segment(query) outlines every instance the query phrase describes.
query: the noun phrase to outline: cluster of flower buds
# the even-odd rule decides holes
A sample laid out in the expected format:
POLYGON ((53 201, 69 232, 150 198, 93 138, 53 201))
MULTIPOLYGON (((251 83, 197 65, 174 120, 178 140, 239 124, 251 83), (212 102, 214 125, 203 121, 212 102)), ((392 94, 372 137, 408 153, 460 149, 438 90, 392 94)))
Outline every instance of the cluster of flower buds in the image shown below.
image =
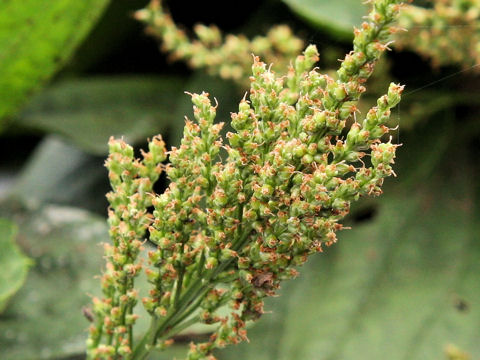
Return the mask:
POLYGON ((478 64, 480 60, 480 0, 433 0, 433 8, 427 8, 411 5, 406 6, 399 17, 399 25, 408 32, 399 32, 396 41, 396 47, 414 50, 423 56, 430 59, 434 66, 440 66, 454 64, 460 64, 467 68, 478 64))
POLYGON ((252 53, 259 55, 268 63, 273 63, 276 69, 284 69, 292 59, 300 53, 304 46, 303 41, 294 36, 290 28, 284 25, 274 27, 264 36, 258 36, 251 40, 241 35, 230 35, 223 36, 220 30, 215 26, 195 25, 194 30, 196 40, 190 40, 183 30, 179 29, 170 16, 165 10, 160 0, 152 0, 148 6, 135 13, 135 18, 147 24, 146 32, 162 41, 162 50, 171 54, 172 58, 187 61, 192 68, 203 68, 213 75, 218 75, 225 79, 230 79, 248 84, 248 75, 250 71, 252 53))
POLYGON ((231 115, 233 132, 227 133, 228 144, 224 144, 220 134, 223 123, 215 124, 216 104, 212 105, 208 94, 191 94, 195 121, 187 120, 181 145, 169 152, 169 164, 164 167, 171 184, 163 194, 152 194, 152 184, 158 176, 165 158, 163 143, 156 137, 143 161, 133 159, 132 149, 121 142, 112 142, 108 165, 113 191, 108 195, 112 208, 110 220, 113 245, 106 248, 108 264, 103 281, 105 300, 94 300, 98 326, 93 326, 89 344, 91 359, 144 359, 152 348, 162 349, 170 344, 172 336, 195 323, 210 324, 214 330, 208 342, 191 345, 187 360, 215 359, 212 350, 247 340, 246 323, 262 317, 264 298, 275 294, 282 280, 297 276, 296 267, 303 264, 309 256, 336 242, 336 232, 342 228, 341 221, 349 211, 350 203, 363 196, 380 194, 383 179, 393 174, 392 165, 397 145, 385 138, 390 111, 400 100, 403 86, 391 84, 386 95, 380 97, 361 122, 357 122, 357 104, 377 60, 387 48, 391 27, 402 0, 374 0, 367 22, 355 30, 354 49, 345 57, 335 78, 320 73, 314 66, 318 59, 317 49, 311 45, 290 65, 287 75, 279 76, 256 56, 253 63, 249 98, 241 101, 237 112, 231 115), (153 289, 141 301, 153 319, 148 331, 133 349, 127 333, 135 318, 132 309, 136 296, 132 281, 140 268, 136 257, 147 228, 149 239, 157 248, 148 253, 148 267, 144 270, 153 289), (152 216, 146 210, 151 204, 154 208, 152 216), (108 341, 99 343, 102 333, 108 341), (347 120, 354 122, 346 129, 347 120))
POLYGON ((90 328, 90 335, 87 346, 90 359, 112 359, 115 354, 126 357, 132 352, 133 325, 138 317, 133 311, 138 299, 138 293, 134 285, 134 280, 140 273, 142 266, 138 258, 145 236, 146 231, 152 220, 152 215, 147 212, 147 208, 151 206, 153 185, 157 180, 163 169, 162 163, 166 158, 165 146, 160 137, 154 137, 149 144, 149 152, 144 152, 142 160, 135 159, 133 148, 121 140, 110 139, 109 146, 110 155, 106 162, 113 191, 107 194, 107 198, 110 204, 108 222, 110 226, 110 237, 113 244, 105 244, 106 268, 101 278, 102 290, 104 295, 103 299, 93 298, 93 306, 94 322, 90 328))

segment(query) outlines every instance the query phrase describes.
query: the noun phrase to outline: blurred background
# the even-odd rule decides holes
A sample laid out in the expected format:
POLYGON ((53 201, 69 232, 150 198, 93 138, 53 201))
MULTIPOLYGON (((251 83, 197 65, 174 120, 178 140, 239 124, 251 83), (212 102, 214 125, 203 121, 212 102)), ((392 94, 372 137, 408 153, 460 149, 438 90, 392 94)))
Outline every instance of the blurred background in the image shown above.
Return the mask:
MULTIPOLYGON (((104 164, 109 136, 121 136, 140 150, 148 137, 161 133, 169 146, 178 145, 186 116, 192 117, 190 97, 183 92, 208 92, 219 100, 218 121, 228 121, 246 90, 245 85, 210 75, 203 69, 192 70, 183 61, 174 61, 159 49, 160 41, 144 33, 145 26, 133 18, 133 12, 147 5, 145 0, 51 0, 1 1, 0 5, 0 359, 83 359, 88 322, 82 314, 82 307, 90 304, 89 296, 99 293, 98 275, 103 265, 101 242, 108 241, 105 193, 110 190, 104 164)), ((265 316, 249 329, 249 342, 217 352, 220 360, 251 360, 476 359, 480 359, 480 210, 479 203, 480 87, 477 63, 480 3, 473 0, 414 1, 425 10, 445 11, 431 21, 417 24, 404 17, 409 33, 398 38, 369 81, 359 117, 385 92, 391 80, 406 85, 403 100, 393 113, 389 127, 400 127, 392 133, 394 142, 401 143, 395 169, 398 178, 387 179, 382 197, 356 202, 344 224, 352 229, 340 232, 338 244, 311 258, 296 280, 285 283, 278 297, 267 300, 265 316)), ((352 27, 360 24, 367 9, 360 0, 248 0, 240 2, 201 1, 165 1, 174 21, 189 30, 197 23, 216 24, 223 32, 253 36, 265 34, 275 24, 288 24, 298 38, 317 45, 321 55, 320 68, 331 74, 351 47, 352 27)), ((151 359, 180 359, 190 341, 207 336, 200 328, 184 333, 167 352, 151 355, 151 359)))

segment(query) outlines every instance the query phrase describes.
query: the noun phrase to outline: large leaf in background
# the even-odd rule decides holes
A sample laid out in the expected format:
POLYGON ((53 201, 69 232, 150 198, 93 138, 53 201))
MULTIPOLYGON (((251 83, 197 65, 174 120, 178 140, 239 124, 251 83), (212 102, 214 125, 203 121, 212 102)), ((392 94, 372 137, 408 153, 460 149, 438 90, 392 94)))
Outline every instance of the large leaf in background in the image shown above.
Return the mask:
POLYGON ((59 69, 66 61, 85 36, 109 2, 109 0, 51 0, 47 1, 29 0, 2 0, 0 4, 0 95, 0 122, 5 117, 13 114, 25 102, 26 98, 59 69))
POLYGON ((360 0, 343 0, 339 1, 325 0, 283 0, 293 11, 314 25, 329 31, 335 36, 340 37, 346 40, 353 38, 353 27, 361 25, 362 18, 367 12, 367 6, 360 0))
POLYGON ((138 141, 145 141, 147 137, 166 132, 169 128, 178 127, 183 128, 184 121, 182 117, 177 119, 173 116, 176 108, 178 99, 184 96, 185 79, 177 77, 110 77, 102 78, 67 80, 57 84, 35 98, 21 115, 20 121, 22 125, 61 134, 70 139, 77 145, 86 151, 104 156, 108 151, 107 143, 110 136, 123 136, 126 141, 133 144, 138 141))
POLYGON ((15 243, 15 239, 16 229, 14 224, 7 220, 0 218, 0 262, 1 266, 0 279, 0 312, 2 312, 10 297, 14 295, 23 284, 26 278, 30 262, 28 258, 23 255, 15 243))

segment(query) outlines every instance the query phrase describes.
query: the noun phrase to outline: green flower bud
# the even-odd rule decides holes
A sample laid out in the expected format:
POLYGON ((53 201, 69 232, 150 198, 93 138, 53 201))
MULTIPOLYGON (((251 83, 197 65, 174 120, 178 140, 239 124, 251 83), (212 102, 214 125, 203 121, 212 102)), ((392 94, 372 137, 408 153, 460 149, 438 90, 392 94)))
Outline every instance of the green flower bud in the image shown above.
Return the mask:
POLYGON ((211 269, 215 268, 218 264, 218 262, 217 258, 211 257, 210 257, 206 260, 205 267, 207 269, 211 269))
POLYGON ((144 307, 147 312, 152 313, 154 312, 156 308, 156 304, 155 301, 150 298, 146 298, 146 297, 142 299, 142 302, 144 307))
POLYGON ((294 155, 298 158, 300 158, 304 156, 307 150, 306 146, 303 144, 294 149, 294 155))
POLYGON ((399 103, 401 99, 401 95, 403 91, 404 87, 393 83, 391 83, 388 90, 388 102, 391 108, 395 106, 399 103))
POLYGON ((237 253, 231 249, 225 248, 226 249, 222 249, 220 253, 220 260, 222 261, 226 261, 231 259, 237 256, 237 253))
POLYGON ((346 98, 347 94, 345 89, 342 85, 336 87, 333 93, 333 97, 338 101, 342 101, 346 98))
POLYGON ((313 115, 313 120, 315 124, 316 129, 320 129, 326 126, 326 113, 323 111, 319 112, 318 112, 313 115))
POLYGON ((166 158, 165 144, 160 136, 155 136, 149 144, 149 150, 153 157, 153 160, 152 158, 154 164, 158 164, 164 161, 166 158))
POLYGON ((357 123, 353 123, 347 135, 347 144, 355 145, 358 141, 358 136, 361 128, 359 124, 357 123))
POLYGON ((380 163, 387 164, 393 162, 393 158, 395 157, 395 145, 394 145, 390 143, 380 143, 372 148, 372 164, 377 167, 380 163))
POLYGON ((273 187, 267 184, 266 184, 262 186, 260 192, 263 196, 267 197, 273 194, 273 187))
POLYGON ((315 45, 308 45, 304 52, 305 62, 305 64, 308 69, 312 67, 315 63, 319 61, 319 54, 317 49, 315 45))
POLYGON ((313 161, 314 160, 312 155, 308 154, 307 154, 302 157, 302 163, 305 164, 311 164, 313 161))

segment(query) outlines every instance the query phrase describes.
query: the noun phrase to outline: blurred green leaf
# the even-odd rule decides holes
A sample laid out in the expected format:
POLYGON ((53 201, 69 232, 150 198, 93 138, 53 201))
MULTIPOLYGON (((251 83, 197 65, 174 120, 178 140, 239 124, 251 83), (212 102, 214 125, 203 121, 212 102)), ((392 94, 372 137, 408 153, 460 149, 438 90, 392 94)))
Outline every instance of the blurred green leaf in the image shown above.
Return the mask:
MULTIPOLYGON (((107 225, 105 220, 86 211, 71 207, 52 205, 45 206, 36 211, 24 211, 20 209, 14 209, 3 203, 0 212, 3 215, 7 214, 15 219, 19 226, 18 241, 35 263, 28 276, 26 283, 12 299, 11 303, 0 317, 0 347, 2 360, 29 360, 66 358, 84 353, 87 334, 88 322, 82 313, 82 308, 91 304, 90 296, 100 296, 100 282, 98 277, 104 264, 102 242, 108 241, 107 225)), ((141 334, 148 326, 149 318, 140 303, 135 310, 141 317, 136 328, 137 334, 141 334)), ((169 360, 185 351, 183 346, 175 346, 156 358, 169 360)), ((141 274, 138 285, 141 297, 146 295, 146 278, 141 274)))
POLYGON ((107 77, 76 80, 68 80, 55 85, 35 98, 23 113, 19 121, 22 125, 60 134, 70 139, 79 147, 91 153, 103 155, 108 152, 107 142, 110 136, 123 137, 127 142, 132 143, 143 141, 154 135, 167 132, 170 127, 176 127, 178 122, 183 129, 184 117, 178 118, 174 117, 178 99, 184 96, 185 82, 183 78, 175 77, 107 77))
POLYGON ((106 207, 106 203, 98 200, 103 198, 108 190, 107 179, 107 173, 103 166, 103 159, 93 157, 84 153, 55 136, 51 136, 44 139, 38 146, 22 170, 10 191, 10 195, 20 200, 30 208, 37 208, 46 203, 68 204, 91 209, 103 204, 102 210, 106 207))
POLYGON ((41 359, 58 358, 83 352, 85 347, 86 331, 88 323, 82 315, 82 306, 89 304, 89 294, 96 294, 99 290, 98 280, 93 277, 100 273, 102 261, 102 249, 98 242, 108 239, 105 221, 84 211, 73 208, 50 206, 36 212, 16 213, 15 219, 19 227, 18 241, 35 263, 28 276, 26 284, 13 298, 6 310, 0 317, 0 347, 2 351, 2 359, 41 359))
POLYGON ((21 287, 24 284, 30 262, 28 258, 23 255, 18 247, 15 243, 15 239, 16 229, 13 223, 5 219, 0 219, 0 262, 1 266, 0 281, 0 312, 3 311, 8 301, 21 287))
POLYGON ((353 38, 353 27, 361 25, 362 18, 367 12, 367 8, 361 0, 345 0, 341 1, 323 0, 283 0, 295 13, 304 18, 309 22, 332 33, 335 37, 340 37, 346 40, 353 38))
POLYGON ((52 0, 48 1, 28 0, 21 1, 11 0, 5 0, 0 3, 0 92, 2 96, 0 100, 0 122, 6 117, 14 114, 30 95, 58 70, 65 63, 104 10, 110 0, 52 0))

